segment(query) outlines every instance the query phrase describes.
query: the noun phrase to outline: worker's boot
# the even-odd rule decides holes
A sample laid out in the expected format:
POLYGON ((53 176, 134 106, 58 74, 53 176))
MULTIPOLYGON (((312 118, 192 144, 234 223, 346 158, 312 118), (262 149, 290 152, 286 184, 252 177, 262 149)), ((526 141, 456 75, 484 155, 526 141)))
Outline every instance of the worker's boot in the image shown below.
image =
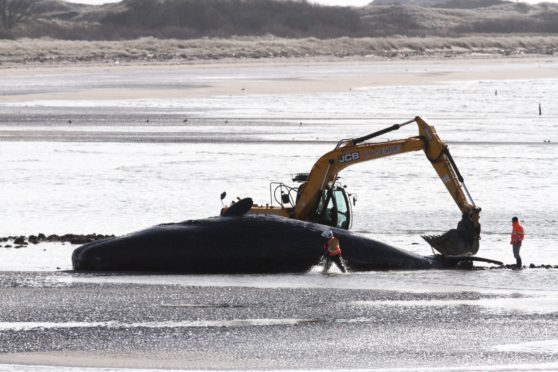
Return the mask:
POLYGON ((345 263, 342 257, 340 256, 339 255, 338 262, 338 266, 340 270, 342 273, 346 273, 347 272, 345 263))
POLYGON ((329 258, 326 258, 325 262, 323 267, 322 274, 326 274, 328 271, 332 263, 331 258, 327 257, 329 258))

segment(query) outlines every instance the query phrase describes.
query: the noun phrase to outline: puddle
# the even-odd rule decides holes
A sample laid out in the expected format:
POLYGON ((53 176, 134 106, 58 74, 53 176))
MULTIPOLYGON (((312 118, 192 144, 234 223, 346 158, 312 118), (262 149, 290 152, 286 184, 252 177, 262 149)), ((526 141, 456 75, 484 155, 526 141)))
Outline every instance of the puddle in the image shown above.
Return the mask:
POLYGON ((522 353, 549 353, 558 354, 558 340, 554 339, 555 340, 551 340, 528 342, 516 344, 512 344, 498 345, 493 348, 497 351, 505 352, 522 353))
POLYGON ((128 329, 131 328, 191 328, 214 327, 240 327, 263 326, 274 326, 285 325, 289 326, 316 322, 319 320, 313 319, 234 319, 230 320, 210 320, 188 321, 150 322, 126 323, 113 321, 105 322, 0 322, 0 331, 26 331, 52 329, 93 328, 128 329))
MULTIPOLYGON (((460 367, 428 367, 420 368, 414 367, 404 368, 387 368, 347 369, 343 369, 346 371, 366 371, 389 372, 396 372, 423 371, 427 372, 434 371, 451 371, 456 372, 460 371, 467 372, 502 371, 556 371, 558 368, 558 363, 547 363, 545 364, 526 364, 504 365, 488 365, 460 367)), ((177 371, 179 370, 157 369, 113 368, 74 367, 52 366, 41 366, 23 365, 5 364, 0 366, 0 372, 80 372, 84 371, 89 372, 162 372, 177 371)), ((300 369, 281 369, 281 371, 300 371, 300 369)), ((322 371, 332 371, 334 370, 320 369, 322 371)))
POLYGON ((357 306, 390 306, 413 307, 439 307, 462 306, 474 306, 479 307, 486 312, 502 314, 507 313, 548 314, 558 312, 558 298, 552 296, 547 297, 524 297, 502 298, 462 299, 440 300, 423 300, 403 301, 399 300, 389 301, 357 301, 350 303, 357 306))
POLYGON ((556 371, 558 368, 558 363, 547 363, 545 364, 530 364, 496 365, 466 366, 468 367, 427 367, 419 368, 415 367, 403 368, 382 368, 369 370, 380 372, 394 372, 423 371, 431 372, 432 371, 474 372, 497 371, 556 371))

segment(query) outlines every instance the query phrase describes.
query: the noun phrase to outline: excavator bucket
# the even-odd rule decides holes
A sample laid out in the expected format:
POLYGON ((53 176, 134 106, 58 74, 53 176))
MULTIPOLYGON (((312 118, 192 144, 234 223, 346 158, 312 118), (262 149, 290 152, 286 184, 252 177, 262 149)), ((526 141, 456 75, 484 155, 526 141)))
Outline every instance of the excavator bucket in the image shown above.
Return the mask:
POLYGON ((456 229, 452 229, 441 235, 422 235, 422 238, 430 244, 433 248, 444 256, 456 256, 473 255, 477 253, 479 248, 480 232, 480 224, 475 225, 467 215, 464 214, 456 229))

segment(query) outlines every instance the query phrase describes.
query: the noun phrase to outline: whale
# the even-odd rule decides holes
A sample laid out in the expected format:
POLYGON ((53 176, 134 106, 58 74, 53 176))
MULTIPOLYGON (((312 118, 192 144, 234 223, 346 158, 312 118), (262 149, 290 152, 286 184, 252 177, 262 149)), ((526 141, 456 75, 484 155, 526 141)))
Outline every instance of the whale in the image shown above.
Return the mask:
POLYGON ((331 230, 340 242, 345 263, 350 272, 381 270, 420 270, 470 267, 473 260, 502 264, 497 261, 472 256, 446 257, 439 255, 425 256, 405 251, 373 239, 344 230, 319 224, 270 215, 246 215, 223 216, 157 225, 131 234, 95 241, 76 248, 72 254, 72 264, 75 271, 119 271, 166 272, 192 274, 306 273, 319 263, 324 253, 323 246, 326 240, 320 235, 327 230, 331 230))

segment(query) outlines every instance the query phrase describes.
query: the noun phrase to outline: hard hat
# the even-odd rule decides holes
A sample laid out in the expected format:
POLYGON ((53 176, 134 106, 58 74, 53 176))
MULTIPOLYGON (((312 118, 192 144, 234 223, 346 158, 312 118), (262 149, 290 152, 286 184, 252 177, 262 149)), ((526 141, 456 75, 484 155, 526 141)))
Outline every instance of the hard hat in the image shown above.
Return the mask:
POLYGON ((333 237, 333 232, 331 230, 327 230, 323 232, 322 232, 321 236, 325 238, 329 238, 333 237))

